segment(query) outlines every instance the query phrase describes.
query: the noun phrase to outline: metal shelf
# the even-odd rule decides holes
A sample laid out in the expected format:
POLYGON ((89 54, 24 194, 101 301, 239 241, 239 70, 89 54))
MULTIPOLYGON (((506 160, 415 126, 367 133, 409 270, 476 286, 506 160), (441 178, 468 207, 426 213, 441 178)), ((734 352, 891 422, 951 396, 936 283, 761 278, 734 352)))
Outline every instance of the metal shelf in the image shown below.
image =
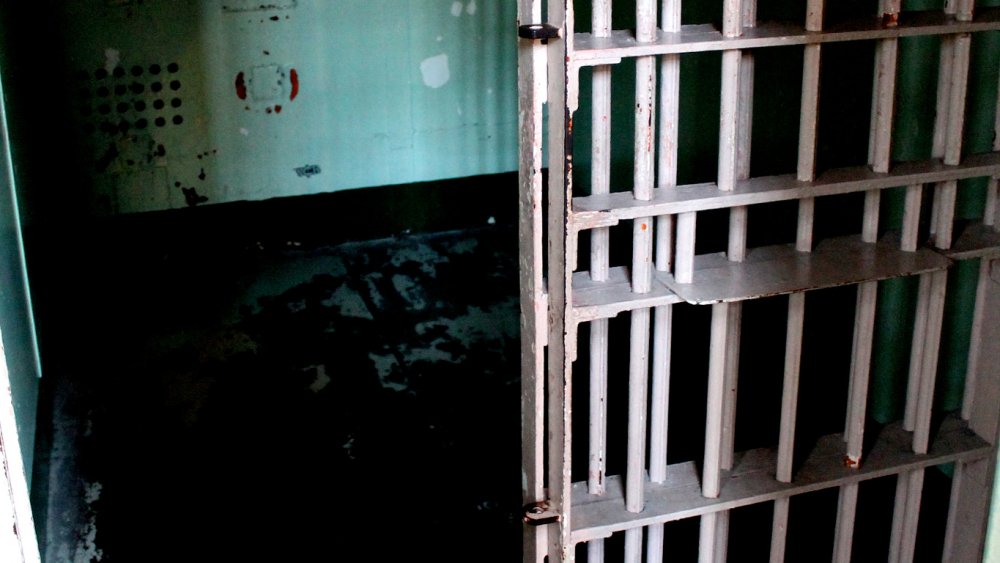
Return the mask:
POLYGON ((836 434, 822 437, 796 474, 792 483, 782 483, 775 479, 777 448, 757 449, 738 454, 733 471, 724 472, 721 495, 713 500, 702 496, 697 463, 689 462, 668 466, 666 481, 661 484, 645 483, 646 508, 638 514, 625 511, 622 477, 612 476, 607 479, 607 493, 603 496, 588 495, 586 483, 573 483, 571 537, 576 542, 608 537, 615 532, 636 527, 663 523, 867 480, 961 460, 971 460, 992 455, 992 447, 969 429, 959 417, 949 416, 942 423, 936 438, 926 455, 912 453, 912 434, 903 430, 900 423, 894 423, 883 428, 875 444, 859 469, 844 467, 844 435, 836 434))
POLYGON ((616 267, 609 270, 608 280, 604 282, 594 282, 588 272, 578 272, 573 274, 573 319, 578 322, 585 322, 603 318, 610 318, 629 310, 667 305, 683 302, 666 284, 671 277, 667 272, 654 271, 651 291, 644 293, 633 293, 628 275, 628 267, 616 267))

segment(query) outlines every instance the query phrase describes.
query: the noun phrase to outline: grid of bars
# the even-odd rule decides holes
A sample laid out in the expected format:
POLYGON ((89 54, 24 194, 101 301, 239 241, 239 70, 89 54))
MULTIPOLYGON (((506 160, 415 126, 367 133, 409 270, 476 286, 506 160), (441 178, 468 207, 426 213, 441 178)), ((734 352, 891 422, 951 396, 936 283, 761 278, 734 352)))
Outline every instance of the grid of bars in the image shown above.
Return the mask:
POLYGON ((519 24, 547 22, 562 32, 557 40, 520 42, 522 384, 525 503, 559 519, 556 524, 525 528, 525 561, 573 561, 577 544, 585 542, 588 562, 604 561, 605 537, 623 531, 625 562, 661 561, 666 550, 663 523, 700 516, 699 561, 726 561, 729 510, 750 504, 774 502, 770 560, 784 561, 790 497, 820 489, 839 488, 833 560, 850 561, 860 482, 898 474, 889 560, 913 560, 925 467, 956 461, 944 550, 947 562, 980 558, 997 439, 1000 338, 1000 245, 997 179, 1000 175, 1000 111, 992 153, 964 155, 962 146, 972 33, 1000 30, 1000 8, 974 9, 974 0, 947 0, 943 12, 901 12, 901 0, 878 0, 879 16, 824 30, 824 0, 808 0, 804 25, 757 24, 756 0, 723 0, 722 26, 681 25, 681 0, 635 0, 634 29, 612 30, 610 0, 593 0, 591 32, 573 33, 573 0, 549 0, 544 18, 540 0, 519 0, 519 24), (849 284, 858 286, 844 433, 821 439, 806 461, 792 472, 806 291, 849 284), (788 300, 780 426, 777 447, 736 453, 734 445, 743 302, 785 293, 788 300), (821 63, 825 43, 876 41, 868 166, 816 172, 821 63), (797 169, 796 174, 750 178, 754 49, 801 44, 804 51, 797 169), (879 280, 906 276, 920 278, 903 421, 887 426, 869 448, 864 433, 879 280), (706 395, 705 448, 700 463, 667 464, 667 431, 674 304, 687 302, 712 307, 706 395), (708 184, 677 186, 677 159, 681 54, 721 51, 721 97, 717 180, 708 184), (899 38, 922 35, 942 38, 932 160, 896 164, 891 159, 899 38), (959 260, 981 261, 963 408, 932 433, 932 411, 949 270, 959 260), (611 191, 611 74, 623 59, 635 59, 634 162, 631 191, 611 191), (750 249, 747 244, 748 206, 781 201, 799 203, 795 245, 750 249), (863 192, 864 208, 861 235, 813 241, 816 197, 863 192), (573 128, 581 67, 591 67, 591 190, 585 195, 573 191, 573 128), (625 474, 607 476, 607 390, 609 377, 627 377, 629 382, 625 474), (956 234, 955 207, 959 179, 989 177, 982 221, 956 234), (729 209, 728 246, 724 254, 695 255, 698 212, 729 209), (589 323, 589 402, 572 408, 573 366, 580 324, 589 323), (901 234, 878 240, 882 190, 905 187, 905 208, 901 234), (609 366, 609 318, 630 314, 628 366, 609 366), (586 416, 589 442, 587 480, 572 482, 573 416, 586 416), (631 221, 631 264, 611 268, 609 228, 631 221), (542 104, 548 103, 548 209, 542 208, 542 104), (920 213, 930 207, 930 241, 919 239, 920 213), (588 264, 577 254, 580 236, 590 237, 588 264), (927 184, 932 185, 932 202, 921 201, 927 184))

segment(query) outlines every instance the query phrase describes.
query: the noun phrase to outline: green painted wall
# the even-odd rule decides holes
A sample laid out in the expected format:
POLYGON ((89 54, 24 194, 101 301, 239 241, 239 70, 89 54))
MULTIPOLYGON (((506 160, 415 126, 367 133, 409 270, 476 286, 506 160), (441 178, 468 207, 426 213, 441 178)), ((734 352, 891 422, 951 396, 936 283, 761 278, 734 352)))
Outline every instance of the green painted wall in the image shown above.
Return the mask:
POLYGON ((183 207, 191 204, 252 200, 494 173, 516 169, 516 4, 499 0, 287 0, 266 3, 274 9, 251 9, 262 2, 173 0, 86 0, 60 3, 62 25, 67 32, 65 92, 69 95, 80 170, 90 180, 91 208, 100 215, 183 207))

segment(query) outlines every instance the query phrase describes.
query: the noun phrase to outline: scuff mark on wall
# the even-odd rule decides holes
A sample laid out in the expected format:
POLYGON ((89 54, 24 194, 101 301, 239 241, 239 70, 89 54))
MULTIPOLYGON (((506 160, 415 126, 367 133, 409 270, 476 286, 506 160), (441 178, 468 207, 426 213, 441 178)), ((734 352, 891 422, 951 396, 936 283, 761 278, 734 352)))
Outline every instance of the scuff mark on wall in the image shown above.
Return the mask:
POLYGON ((247 98, 247 90, 246 86, 245 73, 241 70, 237 75, 235 81, 236 94, 239 99, 244 100, 247 98))
POLYGON ((109 48, 105 49, 105 64, 104 68, 106 72, 111 73, 119 65, 121 57, 120 53, 117 49, 109 48))
POLYGON ((321 169, 319 165, 308 165, 300 167, 294 169, 295 173, 300 177, 309 178, 313 176, 317 175, 321 173, 321 169))
POLYGON ((426 58, 420 63, 420 68, 425 86, 435 89, 439 88, 447 84, 450 79, 450 72, 447 54, 443 53, 438 55, 426 58))
POLYGON ((291 86, 291 91, 289 97, 290 101, 294 101, 298 95, 300 86, 299 85, 299 78, 297 70, 293 68, 289 70, 289 75, 291 86))
POLYGON ((475 14, 477 10, 477 5, 476 0, 470 0, 466 6, 466 13, 471 16, 475 14))
POLYGON ((194 187, 186 188, 188 187, 182 187, 181 189, 185 199, 186 204, 191 207, 193 207, 201 203, 204 203, 208 201, 208 196, 199 195, 194 187))
POLYGON ((457 17, 461 15, 463 8, 462 2, 456 0, 452 3, 450 11, 452 16, 457 17))

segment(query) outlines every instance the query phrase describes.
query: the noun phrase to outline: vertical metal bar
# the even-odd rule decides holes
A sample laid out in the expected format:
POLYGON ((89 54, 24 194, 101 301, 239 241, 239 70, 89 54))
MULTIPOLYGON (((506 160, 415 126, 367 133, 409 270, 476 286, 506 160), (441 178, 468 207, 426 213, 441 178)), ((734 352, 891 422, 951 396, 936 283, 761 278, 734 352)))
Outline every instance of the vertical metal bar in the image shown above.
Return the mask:
MULTIPOLYGON (((544 48, 534 42, 521 40, 518 47, 519 111, 520 150, 519 159, 519 239, 520 283, 522 443, 522 501, 525 505, 545 500, 544 467, 544 348, 546 326, 543 293, 542 188, 542 106, 544 99, 545 69, 544 48)), ((546 528, 525 526, 523 533, 523 561, 541 562, 546 552, 546 528)), ((518 22, 541 22, 541 2, 537 0, 518 0, 518 22)))
POLYGON ((918 234, 922 193, 922 185, 913 185, 906 188, 904 211, 901 240, 901 248, 903 251, 912 252, 916 251, 918 244, 918 234))
MULTIPOLYGON (((649 470, 650 480, 654 483, 661 483, 666 479, 669 410, 672 314, 672 306, 667 305, 654 308, 653 360, 650 423, 650 451, 649 470)), ((660 188, 676 186, 677 170, 677 144, 678 140, 680 61, 679 55, 668 55, 660 58, 660 92, 657 182, 660 188)), ((658 271, 671 271, 673 239, 673 216, 659 216, 656 225, 656 251, 655 266, 658 271)), ((659 563, 663 560, 664 538, 664 525, 652 525, 646 529, 646 563, 659 563)), ((681 0, 663 0, 661 7, 661 28, 668 33, 680 31, 681 0)))
POLYGON ((677 214, 677 249, 675 257, 675 278, 678 283, 691 283, 693 278, 696 223, 697 216, 696 212, 690 212, 677 214))
POLYGON ((722 417, 726 358, 725 341, 728 334, 728 322, 730 318, 727 304, 714 304, 712 308, 712 319, 707 400, 708 413, 706 418, 705 449, 703 467, 702 492, 705 497, 718 498, 720 491, 722 417))
POLYGON ((963 396, 961 415, 964 420, 969 420, 975 398, 975 392, 980 365, 979 361, 983 328, 986 321, 986 305, 985 300, 988 283, 991 283, 990 276, 990 261, 982 258, 980 266, 970 338, 967 368, 963 396))
POLYGON ((832 559, 833 563, 849 563, 851 556, 858 488, 857 482, 840 487, 838 505, 838 516, 835 531, 834 551, 832 559))
POLYGON ((575 72, 567 63, 572 52, 573 28, 572 0, 548 0, 548 22, 562 30, 561 38, 548 44, 549 158, 548 199, 548 282, 549 325, 547 366, 548 440, 548 499, 560 514, 559 524, 548 532, 550 561, 568 561, 573 559, 573 546, 570 540, 571 527, 571 427, 572 368, 571 361, 575 347, 575 326, 570 316, 572 267, 575 257, 567 257, 570 233, 567 228, 572 191, 572 111, 577 101, 571 87, 575 78, 571 73, 575 72))
POLYGON ((912 432, 915 428, 916 424, 917 400, 920 378, 923 371, 922 362, 923 358, 922 349, 926 339, 927 327, 927 313, 929 294, 930 277, 922 274, 919 278, 919 285, 916 306, 915 317, 908 374, 908 382, 903 426, 905 430, 912 432))
POLYGON ((716 563, 718 559, 716 538, 717 534, 718 512, 705 514, 700 517, 700 532, 699 553, 698 563, 716 563), (712 541, 704 541, 709 537, 712 541))
MULTIPOLYGON (((602 496, 605 492, 607 433, 608 319, 598 319, 590 323, 590 379, 588 492, 602 496)), ((591 190, 593 194, 610 193, 611 129, 611 66, 598 66, 592 70, 592 133, 591 190)), ((609 260, 609 228, 593 229, 591 236, 591 277, 596 281, 606 281, 608 272, 609 260)), ((592 33, 597 37, 608 37, 611 32, 611 0, 594 0, 592 11, 592 33)), ((588 562, 601 563, 604 559, 604 539, 595 539, 587 543, 588 562)))

